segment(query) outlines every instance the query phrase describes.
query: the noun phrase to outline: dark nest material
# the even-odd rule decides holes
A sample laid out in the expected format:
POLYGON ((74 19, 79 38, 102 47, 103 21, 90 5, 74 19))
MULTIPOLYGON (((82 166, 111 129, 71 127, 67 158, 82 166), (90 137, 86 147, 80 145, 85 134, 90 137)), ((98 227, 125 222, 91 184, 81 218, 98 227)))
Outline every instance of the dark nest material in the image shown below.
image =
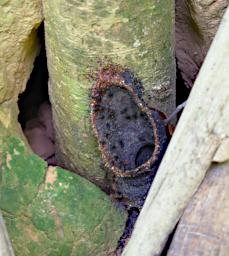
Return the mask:
POLYGON ((129 236, 133 228, 133 226, 146 197, 168 143, 168 136, 166 127, 163 120, 163 115, 158 111, 149 108, 144 102, 142 97, 143 89, 141 82, 136 78, 130 70, 117 65, 109 64, 99 70, 91 92, 91 120, 94 133, 98 141, 99 146, 106 169, 113 177, 113 196, 117 201, 121 202, 128 211, 129 217, 126 224, 126 228, 119 242, 119 248, 123 248, 126 240, 129 236))

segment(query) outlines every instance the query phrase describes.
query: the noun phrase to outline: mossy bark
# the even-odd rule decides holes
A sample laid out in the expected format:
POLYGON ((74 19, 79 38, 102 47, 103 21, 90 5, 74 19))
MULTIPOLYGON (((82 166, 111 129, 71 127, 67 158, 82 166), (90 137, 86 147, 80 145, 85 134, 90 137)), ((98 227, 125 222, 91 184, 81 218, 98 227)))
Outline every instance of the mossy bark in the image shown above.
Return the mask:
POLYGON ((125 215, 113 206, 108 196, 93 184, 76 175, 59 168, 47 168, 46 163, 37 156, 32 154, 23 134, 18 119, 18 96, 25 88, 33 67, 34 60, 40 50, 39 41, 37 37, 37 29, 42 21, 42 2, 38 0, 7 1, 3 0, 0 4, 0 85, 0 206, 16 255, 90 255, 106 255, 115 249, 118 240, 123 230, 125 219, 125 215))
POLYGON ((20 256, 35 255, 33 256, 70 255, 76 255, 80 256, 89 255, 107 255, 114 251, 124 226, 125 219, 125 215, 113 206, 107 195, 94 185, 79 176, 59 168, 49 167, 47 171, 46 163, 37 156, 30 153, 26 153, 26 148, 23 142, 16 137, 11 136, 4 138, 0 137, 1 146, 0 185, 0 208, 3 214, 12 244, 16 255, 20 256))
POLYGON ((42 12, 42 4, 40 0, 36 0, 8 1, 4 0, 0 2, 0 22, 1 26, 0 35, 1 40, 0 41, 0 103, 11 100, 17 101, 18 94, 24 91, 28 79, 33 67, 33 62, 39 50, 39 42, 37 38, 36 33, 38 27, 42 21, 43 17, 42 12))
POLYGON ((44 0, 44 9, 47 53, 50 78, 49 85, 50 95, 52 104, 57 144, 57 154, 60 161, 70 169, 75 170, 106 190, 106 172, 100 168, 101 160, 97 143, 93 135, 90 120, 90 92, 93 82, 87 78, 90 73, 96 73, 99 67, 108 61, 129 68, 142 81, 144 88, 144 99, 149 106, 156 108, 168 114, 175 108, 175 76, 173 28, 174 16, 174 5, 173 1, 130 0, 126 1, 87 0, 83 1, 65 0, 44 0))
POLYGON ((18 99, 18 95, 24 91, 31 72, 33 68, 33 62, 40 50, 40 45, 37 36, 37 29, 42 21, 43 20, 42 9, 42 4, 40 0, 36 0, 8 1, 4 0, 0 2, 0 22, 1 26, 0 31, 0 135, 4 136, 8 134, 16 134, 23 139, 24 137, 17 121, 18 111, 17 101, 18 99))

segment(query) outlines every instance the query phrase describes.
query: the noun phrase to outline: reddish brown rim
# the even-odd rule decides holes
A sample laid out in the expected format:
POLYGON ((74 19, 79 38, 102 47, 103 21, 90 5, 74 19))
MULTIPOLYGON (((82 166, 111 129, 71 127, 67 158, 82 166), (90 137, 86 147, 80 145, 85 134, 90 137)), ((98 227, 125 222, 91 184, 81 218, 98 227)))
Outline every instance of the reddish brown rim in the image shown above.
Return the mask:
POLYGON ((127 70, 118 66, 110 65, 112 66, 102 69, 100 69, 98 73, 98 77, 92 88, 91 97, 92 95, 91 104, 91 119, 93 131, 98 141, 101 141, 96 127, 96 115, 95 106, 97 105, 97 101, 96 96, 97 98, 100 88, 104 92, 110 87, 115 85, 121 88, 128 90, 131 94, 136 104, 137 104, 141 111, 145 113, 150 121, 153 129, 155 147, 151 157, 143 164, 133 169, 123 171, 123 170, 111 164, 112 158, 106 148, 106 146, 99 143, 99 148, 102 154, 103 159, 105 164, 105 167, 112 171, 116 175, 120 177, 132 177, 144 172, 150 171, 150 168, 155 160, 157 159, 159 152, 159 144, 157 127, 150 110, 142 101, 134 91, 132 87, 126 84, 122 76, 121 77, 121 72, 127 70))

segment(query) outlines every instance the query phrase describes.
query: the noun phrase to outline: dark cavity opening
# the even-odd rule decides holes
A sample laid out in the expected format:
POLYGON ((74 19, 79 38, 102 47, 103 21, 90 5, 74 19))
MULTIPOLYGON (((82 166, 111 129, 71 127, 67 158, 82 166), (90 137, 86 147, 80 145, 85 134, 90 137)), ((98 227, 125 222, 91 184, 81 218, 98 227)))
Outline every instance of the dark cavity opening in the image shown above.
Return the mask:
POLYGON ((110 163, 115 166, 124 171, 134 169, 145 163, 152 156, 154 149, 154 141, 153 128, 147 115, 141 110, 134 100, 130 92, 125 89, 115 85, 108 88, 102 97, 99 107, 96 113, 96 125, 98 133, 103 145, 111 158, 110 163))
POLYGON ((38 29, 37 34, 40 42, 41 48, 39 55, 35 58, 34 66, 26 87, 25 91, 19 95, 18 99, 18 103, 19 111, 18 120, 27 139, 33 151, 50 164, 54 165, 56 164, 54 146, 54 136, 52 120, 52 111, 48 91, 48 74, 46 52, 45 48, 44 29, 44 24, 42 23, 38 29))
POLYGON ((149 160, 153 153, 155 147, 153 146, 155 145, 146 145, 141 148, 140 149, 137 154, 136 156, 135 163, 136 166, 139 166, 143 164, 148 160, 149 160))
POLYGON ((176 104, 179 105, 186 101, 189 96, 191 89, 186 87, 184 79, 182 77, 180 69, 179 70, 177 63, 176 66, 176 104))

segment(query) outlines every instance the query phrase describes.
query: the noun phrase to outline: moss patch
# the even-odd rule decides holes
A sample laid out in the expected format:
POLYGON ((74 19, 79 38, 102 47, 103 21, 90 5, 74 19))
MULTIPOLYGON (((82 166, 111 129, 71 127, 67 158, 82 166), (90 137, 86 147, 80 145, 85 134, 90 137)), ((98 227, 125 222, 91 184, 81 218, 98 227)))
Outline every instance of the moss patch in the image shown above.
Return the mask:
POLYGON ((113 206, 109 198, 94 185, 79 176, 59 168, 49 167, 47 171, 46 163, 34 154, 30 154, 25 150, 25 146, 22 141, 14 137, 7 137, 2 140, 0 178, 0 207, 3 213, 8 230, 16 255, 82 255, 107 255, 114 250, 124 227, 125 217, 122 213, 113 206))

